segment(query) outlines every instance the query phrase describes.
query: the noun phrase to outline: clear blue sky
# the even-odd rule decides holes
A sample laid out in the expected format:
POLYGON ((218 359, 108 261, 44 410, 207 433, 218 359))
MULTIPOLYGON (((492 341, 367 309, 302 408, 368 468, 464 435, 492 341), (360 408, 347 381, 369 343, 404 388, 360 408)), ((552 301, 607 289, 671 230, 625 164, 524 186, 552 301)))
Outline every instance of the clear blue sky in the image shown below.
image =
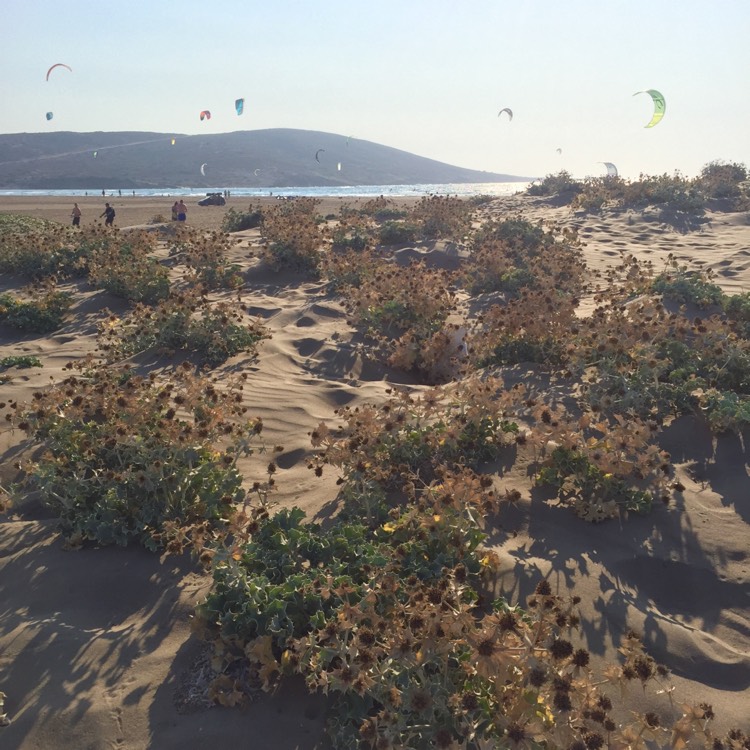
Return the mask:
POLYGON ((600 161, 613 161, 625 177, 676 171, 693 177, 705 163, 717 159, 750 163, 750 0, 347 0, 2 0, 0 7, 0 133, 137 130, 195 134, 282 127, 325 131, 381 143, 459 166, 536 177, 565 168, 578 177, 605 172, 600 161), (634 92, 652 88, 663 92, 667 103, 666 117, 657 127, 646 129, 652 108, 649 97, 634 92), (69 64, 74 72, 57 68, 45 82, 46 69, 57 61, 69 64), (496 115, 506 105, 515 111, 512 123, 496 115), (245 97, 245 114, 236 116, 234 99, 245 97), (202 109, 213 112, 210 122, 198 121, 202 109))

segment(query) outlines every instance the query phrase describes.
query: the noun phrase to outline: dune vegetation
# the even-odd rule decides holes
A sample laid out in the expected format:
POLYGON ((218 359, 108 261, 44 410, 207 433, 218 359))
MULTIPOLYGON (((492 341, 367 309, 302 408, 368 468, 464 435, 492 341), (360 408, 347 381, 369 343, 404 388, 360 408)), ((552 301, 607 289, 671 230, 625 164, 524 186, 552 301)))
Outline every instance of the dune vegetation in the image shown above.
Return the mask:
MULTIPOLYGON (((527 600, 512 602, 495 591, 500 560, 493 544, 507 511, 532 492, 590 523, 592 546, 600 524, 621 523, 665 505, 677 513, 683 487, 660 435, 675 420, 689 416, 716 436, 750 429, 750 292, 727 295, 708 272, 668 256, 659 267, 623 251, 605 271, 591 271, 576 229, 491 210, 493 201, 429 196, 405 210, 380 197, 322 218, 312 198, 228 214, 225 230, 255 231, 253 256, 237 257, 233 235, 180 228, 172 237, 88 227, 81 230, 5 217, 0 225, 0 270, 18 283, 0 296, 0 325, 31 336, 71 326, 82 297, 97 289, 108 304, 93 311, 97 348, 67 366, 66 375, 22 400, 2 400, 6 429, 25 455, 1 502, 8 514, 21 514, 30 495, 39 498, 70 547, 139 544, 164 554, 190 552, 212 585, 195 612, 195 632, 210 648, 210 676, 200 684, 205 699, 226 706, 243 704, 293 678, 329 696, 328 737, 338 748, 550 748, 750 747, 742 727, 715 732, 712 705, 684 703, 637 633, 624 634, 618 660, 595 664, 581 634, 580 598, 540 580, 527 600), (308 472, 337 479, 325 521, 273 498, 285 477, 275 458, 285 448, 266 444, 263 420, 252 415, 253 363, 262 361, 273 327, 253 314, 253 290, 257 274, 282 284, 315 282, 318 293, 341 308, 360 355, 392 379, 382 399, 360 399, 301 429, 309 432, 308 472)), ((574 181, 562 173, 531 187, 530 196, 568 201, 573 211, 676 210, 688 224, 721 199, 734 211, 748 211, 745 168, 713 164, 695 182, 678 177, 574 181)), ((27 364, 5 358, 0 378, 12 378, 27 364)))

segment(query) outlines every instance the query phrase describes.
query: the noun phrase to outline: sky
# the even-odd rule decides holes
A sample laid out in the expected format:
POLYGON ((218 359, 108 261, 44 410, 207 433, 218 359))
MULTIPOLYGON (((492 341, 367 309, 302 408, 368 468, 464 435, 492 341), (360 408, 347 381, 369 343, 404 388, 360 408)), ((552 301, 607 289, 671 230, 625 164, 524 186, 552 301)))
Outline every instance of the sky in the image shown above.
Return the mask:
POLYGON ((750 0, 348 0, 125 0, 2 0, 0 11, 0 133, 139 130, 179 134, 215 133, 272 128, 318 130, 375 142, 462 167, 536 178, 565 169, 578 178, 607 173, 603 161, 615 163, 624 178, 679 172, 692 178, 710 161, 750 162, 750 0), (666 99, 666 115, 659 125, 646 129, 654 107, 645 89, 658 89, 666 99), (236 116, 233 101, 245 97, 244 115, 236 116), (56 68, 46 82, 46 69, 61 61, 73 69, 56 68), (497 113, 506 106, 514 111, 512 122, 497 113), (200 122, 199 112, 209 109, 213 118, 200 122))

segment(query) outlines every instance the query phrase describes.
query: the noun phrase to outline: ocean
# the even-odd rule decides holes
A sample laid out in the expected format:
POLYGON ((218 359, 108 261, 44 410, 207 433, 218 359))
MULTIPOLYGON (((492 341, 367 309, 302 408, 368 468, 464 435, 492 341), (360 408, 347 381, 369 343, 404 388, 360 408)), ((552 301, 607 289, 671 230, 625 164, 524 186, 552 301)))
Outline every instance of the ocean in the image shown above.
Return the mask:
MULTIPOLYGON (((219 186, 212 188, 192 188, 188 187, 122 190, 122 198, 134 195, 142 197, 175 197, 203 196, 208 192, 222 192, 228 189, 233 197, 266 197, 270 195, 286 197, 342 197, 361 198, 382 196, 389 197, 404 197, 433 195, 469 197, 478 195, 505 196, 524 191, 530 182, 502 182, 500 183, 473 183, 343 186, 299 187, 247 187, 219 186)), ((10 190, 0 189, 0 197, 9 196, 29 197, 42 196, 74 197, 79 196, 100 196, 102 191, 73 189, 43 190, 10 190)), ((118 190, 105 190, 106 195, 110 197, 120 197, 118 190)))

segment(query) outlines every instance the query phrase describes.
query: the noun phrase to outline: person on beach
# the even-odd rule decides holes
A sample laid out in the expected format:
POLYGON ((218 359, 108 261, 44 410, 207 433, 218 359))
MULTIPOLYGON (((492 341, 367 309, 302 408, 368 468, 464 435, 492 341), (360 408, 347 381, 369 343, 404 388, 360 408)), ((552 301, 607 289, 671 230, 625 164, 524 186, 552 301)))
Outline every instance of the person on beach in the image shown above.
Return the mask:
POLYGON ((105 210, 98 218, 105 217, 105 226, 112 226, 116 213, 114 208, 107 202, 105 205, 105 210))
POLYGON ((182 222, 186 221, 187 208, 183 200, 181 199, 178 204, 178 221, 182 222))
POLYGON ((75 203, 71 213, 72 221, 72 226, 76 227, 80 226, 80 221, 82 213, 77 203, 75 203))
POLYGON ((176 200, 172 207, 172 221, 176 221, 178 220, 179 210, 179 204, 176 200))

